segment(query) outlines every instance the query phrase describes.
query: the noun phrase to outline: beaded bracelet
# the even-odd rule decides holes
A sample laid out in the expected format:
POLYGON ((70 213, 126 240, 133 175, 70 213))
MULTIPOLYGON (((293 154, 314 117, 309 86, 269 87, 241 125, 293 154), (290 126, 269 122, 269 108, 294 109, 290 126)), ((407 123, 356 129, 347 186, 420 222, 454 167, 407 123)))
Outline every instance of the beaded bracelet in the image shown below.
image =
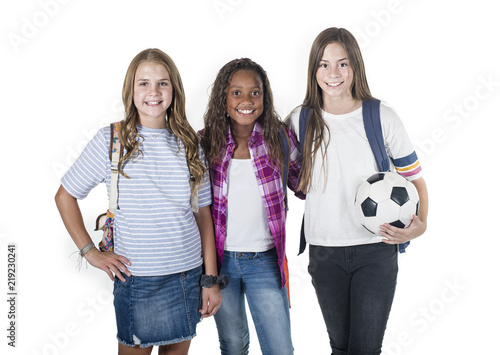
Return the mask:
POLYGON ((90 243, 83 247, 80 251, 80 255, 82 258, 90 251, 96 248, 93 242, 90 242, 90 243))

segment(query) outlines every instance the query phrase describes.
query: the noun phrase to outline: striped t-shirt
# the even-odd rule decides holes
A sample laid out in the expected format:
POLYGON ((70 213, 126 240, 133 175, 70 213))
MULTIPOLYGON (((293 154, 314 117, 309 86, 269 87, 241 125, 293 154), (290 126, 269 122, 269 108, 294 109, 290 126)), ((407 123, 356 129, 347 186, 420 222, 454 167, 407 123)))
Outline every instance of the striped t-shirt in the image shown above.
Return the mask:
MULTIPOLYGON (((189 172, 185 157, 185 151, 180 140, 181 150, 174 135, 166 129, 154 129, 138 126, 138 132, 144 139, 139 147, 142 151, 134 161, 127 161, 122 170, 131 178, 127 179, 120 174, 118 181, 118 207, 115 214, 114 242, 116 254, 125 256, 132 264, 129 269, 134 276, 153 276, 177 273, 195 268, 202 264, 200 234, 190 204, 189 172)), ((110 135, 110 127, 103 127, 89 143, 77 160, 62 179, 62 184, 68 193, 78 199, 83 199, 98 183, 105 182, 109 193, 109 187, 111 174, 109 157, 110 135)), ((207 174, 203 185, 199 190, 199 207, 211 205, 211 187, 207 174)), ((204 161, 203 152, 200 147, 200 158, 204 161)))

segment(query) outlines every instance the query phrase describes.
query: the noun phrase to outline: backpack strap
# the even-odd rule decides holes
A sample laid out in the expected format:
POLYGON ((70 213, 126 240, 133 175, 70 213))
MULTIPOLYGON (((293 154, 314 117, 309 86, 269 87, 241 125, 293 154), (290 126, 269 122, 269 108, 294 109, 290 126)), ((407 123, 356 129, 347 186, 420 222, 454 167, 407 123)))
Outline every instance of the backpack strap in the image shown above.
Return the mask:
POLYGON ((301 151, 302 152, 304 152, 304 146, 305 136, 310 117, 311 111, 312 110, 303 106, 302 107, 300 112, 299 123, 299 140, 301 151))
POLYGON ((110 133, 111 137, 110 146, 111 173, 110 187, 109 204, 108 212, 113 216, 115 212, 117 207, 118 192, 118 188, 117 188, 119 172, 118 169, 119 160, 122 153, 122 147, 119 138, 119 134, 121 126, 121 121, 116 123, 110 123, 110 133))
POLYGON ((288 174, 290 159, 290 144, 288 135, 284 127, 280 131, 280 139, 282 150, 284 154, 285 159, 282 165, 282 178, 283 192, 285 208, 285 211, 288 211, 287 188, 287 182, 288 174))
MULTIPOLYGON (((379 172, 385 172, 390 171, 390 163, 385 146, 380 117, 380 100, 368 100, 363 102, 363 121, 366 135, 375 158, 379 172)), ((409 241, 398 245, 398 251, 403 254, 410 243, 409 241)))
MULTIPOLYGON (((381 172, 390 171, 390 161, 385 146, 380 116, 380 100, 368 100, 363 102, 362 110, 364 129, 377 164, 378 170, 381 172)), ((311 110, 308 108, 302 107, 299 120, 299 141, 302 153, 304 150, 304 144, 306 131, 310 116, 311 110)), ((306 244, 304 230, 304 216, 303 219, 301 229, 301 233, 299 251, 299 255, 305 250, 306 244)), ((398 244, 400 253, 404 252, 409 243, 398 244)))
POLYGON ((390 171, 390 162, 385 147, 380 117, 380 100, 368 100, 363 102, 363 106, 362 110, 363 114, 363 121, 366 135, 375 158, 379 172, 383 172, 390 171))
MULTIPOLYGON (((304 144, 306 132, 310 117, 311 109, 302 106, 300 113, 299 122, 299 142, 302 154, 304 151, 304 144)), ((299 251, 298 255, 304 252, 306 247, 306 243, 304 229, 304 224, 305 214, 304 212, 301 227, 300 236, 299 251)))
POLYGON ((114 215, 117 208, 118 192, 118 180, 119 174, 118 167, 120 158, 123 150, 119 139, 119 135, 121 124, 121 122, 110 124, 110 137, 109 158, 111 162, 111 173, 109 195, 109 204, 107 212, 97 217, 96 224, 96 231, 101 229, 104 231, 102 239, 99 244, 99 250, 103 252, 108 251, 113 251, 114 249, 113 233, 114 219, 114 215))
POLYGON ((198 213, 199 209, 198 200, 198 193, 197 189, 195 192, 196 187, 194 181, 195 183, 195 179, 194 177, 190 172, 190 181, 189 181, 191 192, 191 196, 190 200, 191 206, 191 211, 194 213, 198 213))

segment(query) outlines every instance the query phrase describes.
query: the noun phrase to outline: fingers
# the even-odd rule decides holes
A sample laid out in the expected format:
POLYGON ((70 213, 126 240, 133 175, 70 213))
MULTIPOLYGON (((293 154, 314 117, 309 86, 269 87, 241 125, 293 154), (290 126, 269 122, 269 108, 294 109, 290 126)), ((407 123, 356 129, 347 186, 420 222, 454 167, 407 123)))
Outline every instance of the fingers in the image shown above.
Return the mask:
POLYGON ((215 315, 220 307, 220 302, 211 302, 209 301, 208 305, 207 312, 203 317, 207 318, 208 317, 215 315))
POLYGON ((202 313, 202 318, 208 318, 216 314, 219 308, 218 306, 210 306, 210 302, 204 312, 200 311, 201 315, 202 313))
POLYGON ((402 229, 400 228, 394 227, 388 224, 384 224, 380 226, 380 235, 387 239, 383 239, 383 243, 384 242, 388 244, 397 244, 405 242, 405 234, 407 231, 406 229, 402 229))
POLYGON ((202 308, 198 311, 202 314, 202 318, 207 318, 211 316, 215 315, 220 307, 222 299, 222 295, 220 294, 220 290, 218 286, 214 286, 210 288, 203 288, 202 291, 202 301, 203 299, 202 308))
POLYGON ((125 265, 131 265, 130 261, 124 257, 117 255, 112 252, 101 252, 97 251, 96 253, 88 254, 87 259, 90 264, 102 270, 107 273, 111 280, 114 281, 115 274, 122 282, 126 281, 122 273, 128 276, 132 276, 130 272, 125 265))
MULTIPOLYGON (((130 266, 131 264, 131 263, 128 259, 123 256, 119 255, 117 255, 117 259, 124 264, 130 266)), ((114 255, 116 255, 115 253, 114 255)))
POLYGON ((126 258, 122 256, 118 256, 118 260, 121 264, 120 270, 126 274, 127 276, 131 276, 131 274, 127 267, 124 265, 131 266, 131 262, 126 258))
MULTIPOLYGON (((104 270, 108 275, 111 281, 114 281, 114 276, 112 272, 108 269, 109 270, 104 270)), ((121 279, 119 275, 118 277, 121 279)), ((122 281, 124 281, 123 279, 122 281)))
MULTIPOLYGON (((111 257, 108 264, 104 265, 109 269, 104 271, 110 271, 110 273, 115 275, 123 282, 127 281, 123 275, 123 274, 127 275, 129 277, 132 275, 126 266, 125 263, 130 266, 132 264, 126 258, 121 256, 117 256, 116 254, 112 253, 111 257)), ((114 281, 114 278, 112 274, 111 277, 114 281)))
POLYGON ((386 223, 380 226, 380 235, 386 239, 381 240, 388 244, 399 244, 404 243, 408 241, 417 237, 422 234, 421 229, 422 222, 420 220, 417 215, 414 215, 410 224, 407 228, 398 228, 386 223))
POLYGON ((199 311, 202 315, 202 317, 207 313, 208 309, 208 298, 203 290, 202 291, 202 306, 200 310, 199 311))
POLYGON ((121 265, 112 264, 108 266, 107 265, 108 269, 104 271, 106 271, 112 280, 114 280, 114 278, 113 274, 124 283, 126 280, 123 275, 121 269, 123 269, 127 276, 130 276, 130 272, 128 270, 124 265, 120 263, 121 265))

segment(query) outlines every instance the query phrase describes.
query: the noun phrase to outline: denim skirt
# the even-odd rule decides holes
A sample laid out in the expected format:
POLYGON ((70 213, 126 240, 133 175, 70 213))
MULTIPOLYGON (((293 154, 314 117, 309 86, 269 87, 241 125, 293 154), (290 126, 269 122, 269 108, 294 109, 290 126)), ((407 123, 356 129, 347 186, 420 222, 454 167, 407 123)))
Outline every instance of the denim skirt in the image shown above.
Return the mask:
POLYGON ((196 326, 202 317, 198 310, 200 305, 201 289, 199 283, 202 272, 202 266, 188 271, 170 275, 158 276, 134 276, 128 277, 124 275, 127 281, 123 282, 115 277, 114 288, 114 302, 119 342, 127 346, 137 346, 144 347, 166 345, 192 339, 196 334, 196 326))

